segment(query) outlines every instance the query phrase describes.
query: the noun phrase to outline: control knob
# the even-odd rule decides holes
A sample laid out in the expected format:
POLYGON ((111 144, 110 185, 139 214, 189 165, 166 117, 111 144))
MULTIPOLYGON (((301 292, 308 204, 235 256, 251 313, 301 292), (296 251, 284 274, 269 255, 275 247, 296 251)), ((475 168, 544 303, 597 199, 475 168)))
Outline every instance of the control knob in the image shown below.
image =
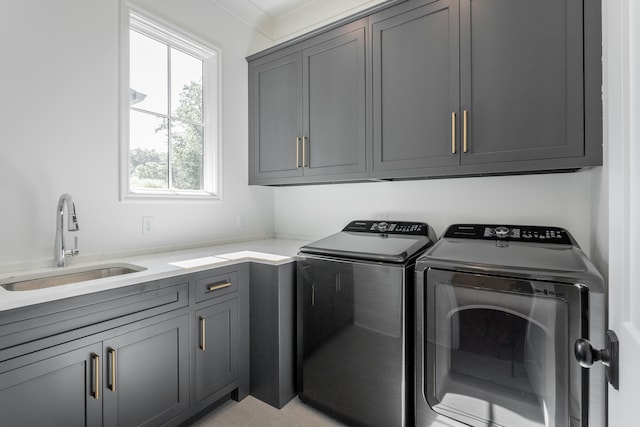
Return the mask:
POLYGON ((382 232, 386 232, 388 228, 388 223, 386 222, 379 222, 377 226, 378 230, 382 232))
POLYGON ((508 237, 509 233, 510 230, 506 227, 502 226, 495 228, 494 232, 496 236, 497 237, 501 239, 508 237))

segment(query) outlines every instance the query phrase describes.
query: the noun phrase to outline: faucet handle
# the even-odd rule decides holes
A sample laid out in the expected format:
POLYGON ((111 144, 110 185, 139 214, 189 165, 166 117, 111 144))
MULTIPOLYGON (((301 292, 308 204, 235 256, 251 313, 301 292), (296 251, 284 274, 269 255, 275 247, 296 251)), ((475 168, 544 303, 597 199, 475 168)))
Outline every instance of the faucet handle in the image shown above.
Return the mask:
POLYGON ((79 254, 79 240, 78 236, 74 236, 74 248, 70 250, 65 250, 65 255, 75 256, 79 254))

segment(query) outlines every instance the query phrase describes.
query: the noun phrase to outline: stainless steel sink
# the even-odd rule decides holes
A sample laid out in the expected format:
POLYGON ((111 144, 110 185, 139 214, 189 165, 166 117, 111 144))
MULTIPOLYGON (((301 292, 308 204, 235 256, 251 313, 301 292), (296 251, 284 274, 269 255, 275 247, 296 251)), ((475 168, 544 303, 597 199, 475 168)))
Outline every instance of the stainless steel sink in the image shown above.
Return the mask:
POLYGON ((146 270, 146 268, 129 264, 111 264, 107 265, 95 266, 70 270, 66 268, 62 271, 57 271, 35 276, 13 277, 6 280, 7 283, 0 283, 0 285, 9 291, 23 291, 36 290, 68 284, 128 274, 146 270))

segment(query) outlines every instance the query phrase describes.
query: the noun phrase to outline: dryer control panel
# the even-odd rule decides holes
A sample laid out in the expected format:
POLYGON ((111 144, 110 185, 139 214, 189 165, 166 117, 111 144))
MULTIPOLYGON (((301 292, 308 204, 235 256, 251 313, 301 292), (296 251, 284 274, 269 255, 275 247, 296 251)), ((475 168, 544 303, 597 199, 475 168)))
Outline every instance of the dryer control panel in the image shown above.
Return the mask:
POLYGON ((569 245, 577 245, 567 230, 558 227, 511 225, 494 225, 472 224, 456 224, 449 227, 442 237, 449 238, 477 239, 486 240, 495 240, 545 243, 569 245))

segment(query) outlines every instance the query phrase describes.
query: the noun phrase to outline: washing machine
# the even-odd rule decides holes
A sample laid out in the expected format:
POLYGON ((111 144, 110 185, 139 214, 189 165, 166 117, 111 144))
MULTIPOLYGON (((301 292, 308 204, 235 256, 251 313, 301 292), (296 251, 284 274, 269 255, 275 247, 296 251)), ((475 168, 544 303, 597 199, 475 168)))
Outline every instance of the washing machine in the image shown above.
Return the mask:
POLYGON ((301 247, 297 260, 298 298, 297 302, 298 394, 302 401, 345 422, 350 426, 377 427, 413 427, 413 322, 415 263, 417 258, 436 241, 435 231, 428 224, 419 222, 356 220, 346 225, 343 230, 301 247))
POLYGON ((605 426, 606 385, 603 365, 589 370, 581 367, 574 354, 574 344, 581 339, 587 339, 601 349, 605 339, 605 288, 603 278, 567 230, 557 227, 506 225, 458 224, 449 227, 438 242, 416 262, 415 389, 416 426, 502 426, 525 427, 605 426))

